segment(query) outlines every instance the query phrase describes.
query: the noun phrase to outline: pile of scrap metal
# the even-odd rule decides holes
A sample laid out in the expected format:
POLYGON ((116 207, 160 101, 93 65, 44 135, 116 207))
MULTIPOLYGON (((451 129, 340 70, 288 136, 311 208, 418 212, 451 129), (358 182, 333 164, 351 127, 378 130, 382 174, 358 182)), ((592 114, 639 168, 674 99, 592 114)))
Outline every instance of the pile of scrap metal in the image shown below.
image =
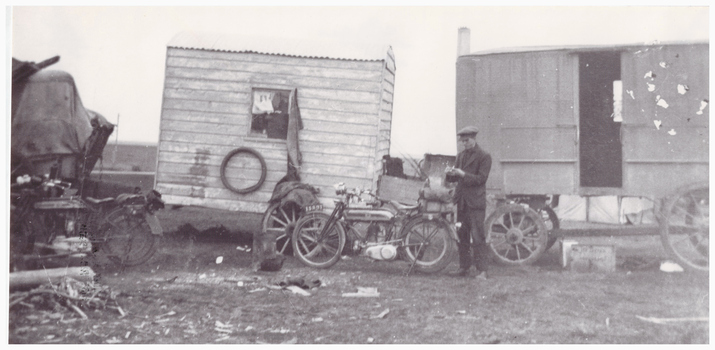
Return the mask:
POLYGON ((43 69, 59 61, 59 56, 37 63, 17 60, 13 58, 12 75, 11 146, 11 180, 26 174, 40 176, 50 173, 50 169, 54 167, 58 169, 57 177, 74 181, 84 181, 88 177, 101 155, 114 126, 99 114, 84 107, 79 96, 74 80, 71 75, 63 71, 43 69))

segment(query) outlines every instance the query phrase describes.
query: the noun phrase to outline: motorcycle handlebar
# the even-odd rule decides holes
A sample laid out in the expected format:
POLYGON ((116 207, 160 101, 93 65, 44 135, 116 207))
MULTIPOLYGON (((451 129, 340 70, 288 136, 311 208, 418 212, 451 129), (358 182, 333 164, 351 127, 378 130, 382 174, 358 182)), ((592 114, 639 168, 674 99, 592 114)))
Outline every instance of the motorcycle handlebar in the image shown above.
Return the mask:
POLYGON ((20 188, 28 186, 41 186, 46 188, 49 187, 58 187, 64 190, 69 188, 73 185, 69 182, 58 180, 43 179, 42 177, 25 175, 17 178, 15 183, 11 183, 11 188, 20 188))

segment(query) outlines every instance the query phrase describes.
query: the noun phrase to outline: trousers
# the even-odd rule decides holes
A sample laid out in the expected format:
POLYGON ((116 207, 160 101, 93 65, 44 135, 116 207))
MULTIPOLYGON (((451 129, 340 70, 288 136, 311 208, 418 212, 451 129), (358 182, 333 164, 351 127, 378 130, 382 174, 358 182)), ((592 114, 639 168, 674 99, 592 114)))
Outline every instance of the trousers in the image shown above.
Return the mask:
POLYGON ((460 268, 469 269, 473 263, 478 271, 487 271, 488 265, 488 249, 484 227, 485 213, 485 209, 462 208, 464 207, 459 205, 457 215, 457 221, 462 224, 458 231, 458 241, 459 262, 460 268))

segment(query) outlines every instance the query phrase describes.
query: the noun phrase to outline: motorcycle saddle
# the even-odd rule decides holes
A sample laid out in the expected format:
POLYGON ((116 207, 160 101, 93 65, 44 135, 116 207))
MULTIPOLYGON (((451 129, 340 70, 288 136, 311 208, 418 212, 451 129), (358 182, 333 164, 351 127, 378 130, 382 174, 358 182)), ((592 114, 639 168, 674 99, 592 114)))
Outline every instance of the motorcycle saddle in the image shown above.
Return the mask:
POLYGON ((110 202, 114 200, 114 198, 110 197, 98 199, 98 198, 89 197, 85 197, 86 201, 92 204, 99 205, 97 204, 102 204, 110 202))
POLYGON ((146 199, 143 195, 139 194, 132 194, 124 193, 126 194, 121 194, 117 196, 116 201, 117 204, 122 205, 129 205, 142 204, 146 203, 146 199))
POLYGON ((404 204, 394 200, 390 200, 390 203, 398 209, 402 211, 405 211, 417 209, 419 206, 419 204, 412 205, 404 204))

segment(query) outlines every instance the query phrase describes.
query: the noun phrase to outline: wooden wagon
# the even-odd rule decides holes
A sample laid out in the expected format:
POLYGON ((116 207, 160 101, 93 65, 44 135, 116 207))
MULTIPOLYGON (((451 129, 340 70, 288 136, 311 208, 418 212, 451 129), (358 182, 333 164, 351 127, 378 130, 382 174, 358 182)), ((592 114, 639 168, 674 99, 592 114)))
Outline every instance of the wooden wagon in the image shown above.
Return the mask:
MULTIPOLYGON (((479 128, 478 143, 491 153, 494 161, 487 185, 488 192, 499 198, 501 203, 486 221, 491 248, 500 261, 509 264, 527 264, 535 261, 550 244, 544 223, 558 224, 558 220, 545 203, 547 196, 559 195, 639 197, 652 199, 656 207, 660 233, 666 250, 686 268, 707 271, 709 262, 708 130, 709 126, 709 45, 705 43, 655 43, 635 45, 523 48, 469 53, 468 48, 461 46, 457 64, 456 129, 472 124, 479 128)), ((469 29, 461 28, 460 43, 468 43, 469 29)))

